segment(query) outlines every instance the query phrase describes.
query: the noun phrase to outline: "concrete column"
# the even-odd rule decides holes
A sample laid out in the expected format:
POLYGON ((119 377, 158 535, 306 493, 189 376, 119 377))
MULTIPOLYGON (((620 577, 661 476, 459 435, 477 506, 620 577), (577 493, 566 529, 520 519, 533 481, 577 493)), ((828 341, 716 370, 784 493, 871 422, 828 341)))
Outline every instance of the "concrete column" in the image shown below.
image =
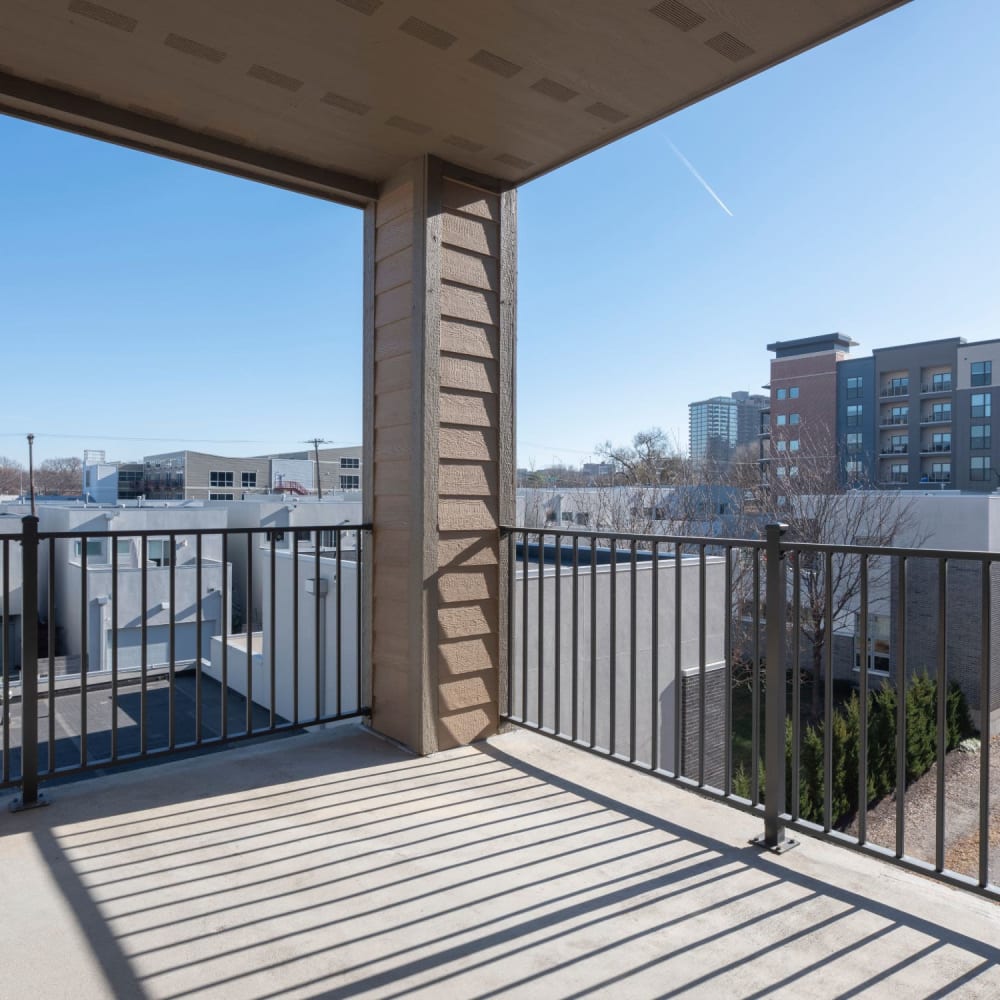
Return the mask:
POLYGON ((367 209, 365 232, 365 516, 373 525, 370 597, 373 727, 424 754, 470 742, 496 732, 500 694, 499 666, 507 655, 501 626, 506 580, 498 527, 514 517, 513 393, 516 269, 516 193, 497 182, 427 156, 413 161, 382 187, 376 204, 367 209))

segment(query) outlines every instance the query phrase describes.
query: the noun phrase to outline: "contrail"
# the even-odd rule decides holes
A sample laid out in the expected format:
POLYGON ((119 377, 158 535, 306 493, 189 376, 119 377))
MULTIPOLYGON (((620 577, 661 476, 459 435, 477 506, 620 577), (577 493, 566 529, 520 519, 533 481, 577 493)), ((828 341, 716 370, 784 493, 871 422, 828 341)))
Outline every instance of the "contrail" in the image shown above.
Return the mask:
POLYGON ((676 156, 710 195, 715 201, 731 218, 734 214, 691 163, 680 151, 668 137, 667 142, 676 156))

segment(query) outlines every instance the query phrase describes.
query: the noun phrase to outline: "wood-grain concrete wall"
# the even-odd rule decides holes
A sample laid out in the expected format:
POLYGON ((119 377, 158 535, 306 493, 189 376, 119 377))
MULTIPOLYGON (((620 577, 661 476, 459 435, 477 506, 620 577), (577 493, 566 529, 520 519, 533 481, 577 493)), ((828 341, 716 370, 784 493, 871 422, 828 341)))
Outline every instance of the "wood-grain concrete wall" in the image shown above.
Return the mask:
POLYGON ((372 725, 423 753, 463 744, 495 732, 498 718, 503 580, 498 526, 513 516, 513 395, 516 194, 497 183, 428 157, 416 160, 383 187, 376 205, 368 210, 366 230, 366 431, 365 496, 374 536, 371 578, 372 725))

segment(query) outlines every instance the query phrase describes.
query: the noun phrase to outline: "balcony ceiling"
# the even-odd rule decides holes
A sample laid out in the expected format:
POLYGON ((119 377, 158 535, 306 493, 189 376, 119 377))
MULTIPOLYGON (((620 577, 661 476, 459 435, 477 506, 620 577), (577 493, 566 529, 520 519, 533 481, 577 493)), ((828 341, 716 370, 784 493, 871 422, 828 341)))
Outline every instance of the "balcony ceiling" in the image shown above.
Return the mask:
POLYGON ((0 111, 345 202, 363 204, 402 163, 427 152, 514 184, 524 182, 893 8, 904 0, 509 0, 506 4, 473 0, 138 0, 0 0, 0 111))

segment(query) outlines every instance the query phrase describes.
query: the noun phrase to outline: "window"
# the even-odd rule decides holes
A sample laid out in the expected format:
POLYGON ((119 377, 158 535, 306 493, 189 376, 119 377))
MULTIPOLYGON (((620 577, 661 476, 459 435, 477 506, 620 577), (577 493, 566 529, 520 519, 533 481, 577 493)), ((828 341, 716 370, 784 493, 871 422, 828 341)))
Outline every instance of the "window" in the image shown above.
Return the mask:
POLYGON ((906 424, 908 420, 908 406, 895 406, 890 409, 887 423, 894 425, 906 424))
POLYGON ((939 432, 932 435, 931 450, 937 452, 950 452, 951 448, 951 432, 939 432))
POLYGON ((861 461, 852 459, 847 461, 845 464, 845 470, 848 476, 857 476, 861 474, 862 470, 862 465, 861 461))
POLYGON ((991 416, 991 393, 974 393, 971 397, 971 417, 987 418, 991 416))
POLYGON ((946 422, 951 420, 951 402, 933 403, 929 418, 931 422, 946 422))
POLYGON ((776 390, 776 400, 785 400, 787 397, 787 392, 785 388, 781 388, 776 390))
POLYGON ((908 392, 908 376, 897 376, 890 379, 884 394, 892 396, 906 395, 908 392))
POLYGON ((863 436, 860 432, 851 432, 846 435, 846 449, 849 454, 857 454, 862 450, 863 436))
POLYGON ((147 542, 147 561, 152 564, 158 566, 169 566, 171 562, 172 548, 171 543, 169 539, 149 539, 147 542))
POLYGON ((234 500, 234 493, 209 492, 209 500, 234 500))
POLYGON ((846 393, 847 399, 858 399, 862 398, 863 390, 863 377, 858 376, 856 377, 848 377, 846 385, 846 393))
MULTIPOLYGON (((867 642, 868 648, 868 669, 875 672, 888 674, 890 670, 890 620, 888 615, 871 614, 869 617, 867 642)), ((855 646, 855 670, 861 671, 861 639, 859 626, 861 622, 856 617, 855 646)))
POLYGON ((950 482, 951 476, 951 467, 950 462, 932 462, 930 480, 932 482, 950 482))
POLYGON ((360 469, 360 459, 356 457, 341 457, 340 462, 340 469, 360 469))
POLYGON ((295 532, 295 537, 296 541, 312 542, 312 532, 305 529, 297 529, 295 532))
POLYGON ((778 452, 783 452, 787 450, 787 442, 783 440, 776 441, 776 448, 778 452))
POLYGON ((356 475, 340 475, 340 490, 356 490, 360 489, 360 476, 356 475))
POLYGON ((789 387, 789 399, 795 399, 799 398, 799 387, 789 387))
POLYGON ((889 444, 887 452, 893 454, 906 454, 908 451, 908 437, 905 435, 892 435, 889 439, 889 444))
POLYGON ((212 487, 233 487, 234 483, 234 473, 230 471, 229 472, 217 471, 210 471, 210 481, 209 485, 212 487))
POLYGON ((783 466, 777 466, 776 469, 776 473, 778 477, 782 478, 786 476, 787 469, 783 466))
POLYGON ((789 467, 788 473, 790 477, 796 477, 799 473, 798 466, 793 465, 789 467))
POLYGON ((799 451, 800 443, 799 439, 791 439, 788 443, 789 447, 789 451, 794 452, 799 451))
POLYGON ((896 483, 907 482, 909 476, 908 467, 908 463, 891 463, 890 468, 890 480, 896 483))
POLYGON ((783 414, 779 414, 776 418, 776 426, 785 426, 787 422, 787 417, 783 414))
MULTIPOLYGON (((103 555, 103 544, 101 539, 88 539, 86 541, 86 552, 88 559, 95 558, 101 558, 103 555)), ((74 542, 74 554, 75 558, 82 558, 82 542, 78 540, 74 542)))
POLYGON ((331 530, 326 530, 321 533, 321 548, 330 548, 334 549, 338 547, 340 532, 331 530))
POLYGON ((118 556, 129 556, 131 553, 131 541, 128 539, 117 539, 115 545, 118 556))
POLYGON ((789 424, 794 425, 798 425, 800 422, 800 415, 797 413, 793 413, 789 415, 789 424))
POLYGON ((847 406, 847 427, 856 427, 861 426, 862 421, 863 407, 861 404, 851 404, 847 406))
POLYGON ((971 386, 978 386, 991 385, 992 381, 991 375, 992 361, 980 361, 971 363, 971 386))
POLYGON ((932 391, 946 391, 951 389, 951 372, 941 372, 932 374, 930 386, 932 391))
POLYGON ((586 512, 577 512, 575 516, 577 525, 585 526, 589 525, 590 515, 586 512))
POLYGON ((992 477, 991 459, 987 456, 973 456, 970 461, 970 480, 975 481, 990 481, 992 477))
POLYGON ((988 424, 984 425, 975 425, 971 427, 971 448, 976 449, 989 449, 991 446, 991 425, 988 424))
POLYGON ((241 486, 244 488, 256 488, 257 482, 257 472, 242 472, 241 477, 241 486))

